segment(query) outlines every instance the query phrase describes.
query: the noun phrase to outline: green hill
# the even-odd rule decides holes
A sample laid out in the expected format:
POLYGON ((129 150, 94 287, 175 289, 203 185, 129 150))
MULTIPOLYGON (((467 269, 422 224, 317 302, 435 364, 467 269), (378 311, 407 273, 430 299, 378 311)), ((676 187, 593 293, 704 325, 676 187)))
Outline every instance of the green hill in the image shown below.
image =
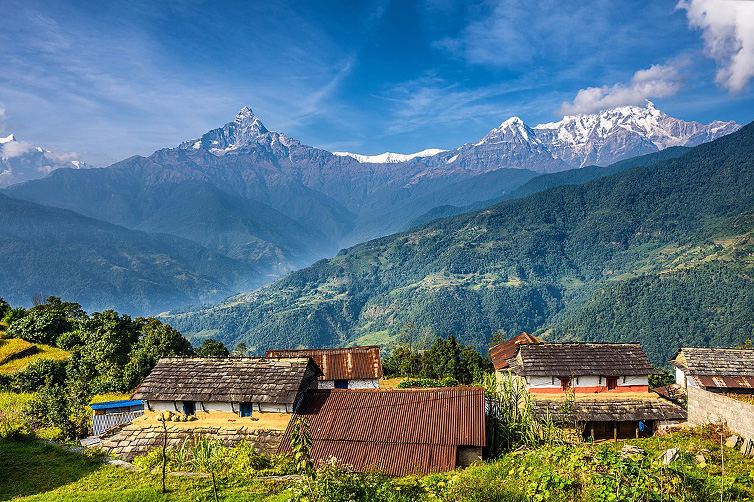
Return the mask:
POLYGON ((682 343, 705 341, 711 345, 736 343, 751 335, 752 318, 721 309, 713 286, 705 283, 711 277, 722 277, 742 309, 752 305, 752 265, 745 241, 754 229, 754 124, 740 131, 651 166, 640 166, 578 186, 559 186, 522 199, 507 201, 482 210, 436 221, 403 233, 371 241, 340 252, 337 256, 291 274, 262 289, 233 297, 220 305, 164 315, 165 319, 184 333, 198 337, 213 334, 229 344, 242 341, 257 349, 297 346, 325 347, 368 340, 386 342, 409 321, 422 331, 444 336, 455 334, 462 343, 484 347, 493 331, 519 332, 555 328, 550 335, 574 338, 661 340, 647 347, 654 362, 663 363, 667 353, 682 343), (648 308, 614 317, 613 325, 580 322, 589 315, 607 319, 621 293, 635 302, 644 297, 648 308), (701 308, 694 318, 676 313, 701 308), (685 298, 674 298, 673 291, 685 289, 685 298), (667 319, 679 320, 672 328, 661 324, 667 319), (740 330, 730 327, 744 322, 740 330))

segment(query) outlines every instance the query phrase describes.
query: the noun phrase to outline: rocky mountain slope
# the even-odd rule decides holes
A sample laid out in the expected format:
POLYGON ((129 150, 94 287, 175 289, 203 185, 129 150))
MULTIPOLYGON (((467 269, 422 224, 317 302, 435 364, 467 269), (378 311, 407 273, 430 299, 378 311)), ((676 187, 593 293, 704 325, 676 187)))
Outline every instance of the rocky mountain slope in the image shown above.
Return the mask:
POLYGON ((681 343, 741 343, 754 326, 754 294, 752 248, 754 197, 754 123, 740 131, 650 166, 640 166, 583 184, 551 188, 525 198, 503 202, 483 210, 433 222, 401 234, 381 238, 341 251, 337 256, 291 274, 264 288, 234 297, 216 306, 171 312, 163 318, 191 337, 217 336, 230 345, 242 341, 253 347, 336 346, 351 343, 386 343, 409 321, 421 331, 443 337, 452 334, 464 343, 485 347, 492 332, 503 329, 507 332, 555 330, 547 334, 564 338, 638 340, 655 348, 651 358, 659 364, 681 343), (625 283, 642 290, 645 318, 638 322, 625 312, 618 316, 602 310, 609 304, 598 297, 623 298, 625 294, 612 290, 625 283), (682 289, 692 303, 704 306, 687 325, 662 325, 663 319, 684 319, 684 305, 665 300, 682 289), (612 335, 580 331, 583 308, 598 319, 609 315, 620 321, 610 325, 612 335), (715 308, 717 291, 732 300, 735 308, 715 308), (671 311, 652 312, 653 300, 671 311))
POLYGON ((335 253, 340 248, 404 229, 412 220, 441 205, 464 206, 507 196, 542 172, 561 171, 583 163, 590 155, 599 161, 632 155, 641 150, 620 147, 637 141, 651 152, 671 144, 708 140, 738 127, 732 123, 704 125, 673 120, 649 105, 645 108, 632 107, 602 114, 600 119, 578 119, 591 127, 589 135, 581 125, 578 148, 568 143, 568 155, 553 155, 553 131, 567 130, 570 118, 557 127, 528 127, 518 118, 509 119, 474 144, 429 156, 417 155, 403 162, 373 163, 311 147, 281 133, 268 130, 249 108, 242 108, 233 121, 176 147, 159 150, 147 157, 134 156, 103 169, 57 169, 47 177, 11 186, 2 191, 10 197, 67 210, 133 230, 167 234, 189 241, 260 273, 256 277, 261 283, 335 253))

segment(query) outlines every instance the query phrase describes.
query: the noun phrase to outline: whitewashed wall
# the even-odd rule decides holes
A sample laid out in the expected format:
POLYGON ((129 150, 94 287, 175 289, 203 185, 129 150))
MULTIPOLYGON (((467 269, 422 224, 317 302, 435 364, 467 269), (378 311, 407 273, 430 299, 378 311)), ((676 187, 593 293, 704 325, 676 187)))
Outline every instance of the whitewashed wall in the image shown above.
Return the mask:
MULTIPOLYGON (((198 412, 204 411, 209 412, 222 412, 239 413, 240 403, 218 402, 203 402, 195 401, 195 410, 198 412)), ((183 402, 179 401, 175 402, 171 401, 148 401, 149 407, 152 411, 164 411, 183 412, 183 402)), ((275 403, 254 403, 252 409, 255 411, 285 413, 292 411, 292 405, 279 404, 275 403)))
MULTIPOLYGON (((560 380, 556 377, 532 376, 527 377, 528 385, 529 389, 557 389, 561 388, 560 380)), ((572 387, 595 387, 606 386, 606 377, 587 375, 577 377, 573 378, 572 383, 572 387)), ((640 385, 644 386, 648 385, 648 376, 636 375, 634 376, 626 376, 624 381, 624 377, 618 377, 618 386, 635 386, 640 385)))
MULTIPOLYGON (((379 388, 379 379, 353 379, 348 381, 348 389, 354 389, 379 388)), ((318 380, 315 385, 317 389, 334 389, 335 380, 318 380)))

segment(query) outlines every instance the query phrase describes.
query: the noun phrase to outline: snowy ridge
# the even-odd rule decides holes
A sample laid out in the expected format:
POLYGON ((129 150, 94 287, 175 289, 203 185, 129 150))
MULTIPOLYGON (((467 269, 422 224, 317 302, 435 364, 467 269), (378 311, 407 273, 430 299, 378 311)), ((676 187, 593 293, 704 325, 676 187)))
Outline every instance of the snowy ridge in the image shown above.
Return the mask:
POLYGON ((5 187, 14 184, 42 177, 59 168, 87 168, 91 166, 77 160, 78 156, 75 152, 67 153, 53 152, 25 141, 20 141, 11 133, 5 137, 0 137, 0 187, 5 187))
POLYGON ((431 148, 410 154, 403 154, 387 152, 377 155, 365 155, 347 152, 333 152, 333 155, 353 158, 361 163, 396 163, 405 162, 415 158, 421 158, 430 157, 446 151, 441 149, 431 148))

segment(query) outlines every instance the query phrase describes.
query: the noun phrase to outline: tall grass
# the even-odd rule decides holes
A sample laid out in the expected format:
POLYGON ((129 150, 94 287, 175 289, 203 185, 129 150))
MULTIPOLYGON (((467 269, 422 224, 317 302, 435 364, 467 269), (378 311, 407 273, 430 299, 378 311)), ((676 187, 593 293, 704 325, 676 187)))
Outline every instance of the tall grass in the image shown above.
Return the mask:
POLYGON ((489 455, 494 458, 507 451, 520 446, 535 446, 543 444, 555 445, 565 443, 565 432, 555 424, 549 415, 543 418, 537 417, 535 405, 524 381, 509 371, 498 380, 494 373, 485 374, 480 383, 484 387, 487 400, 486 406, 487 418, 487 430, 489 442, 489 455))

